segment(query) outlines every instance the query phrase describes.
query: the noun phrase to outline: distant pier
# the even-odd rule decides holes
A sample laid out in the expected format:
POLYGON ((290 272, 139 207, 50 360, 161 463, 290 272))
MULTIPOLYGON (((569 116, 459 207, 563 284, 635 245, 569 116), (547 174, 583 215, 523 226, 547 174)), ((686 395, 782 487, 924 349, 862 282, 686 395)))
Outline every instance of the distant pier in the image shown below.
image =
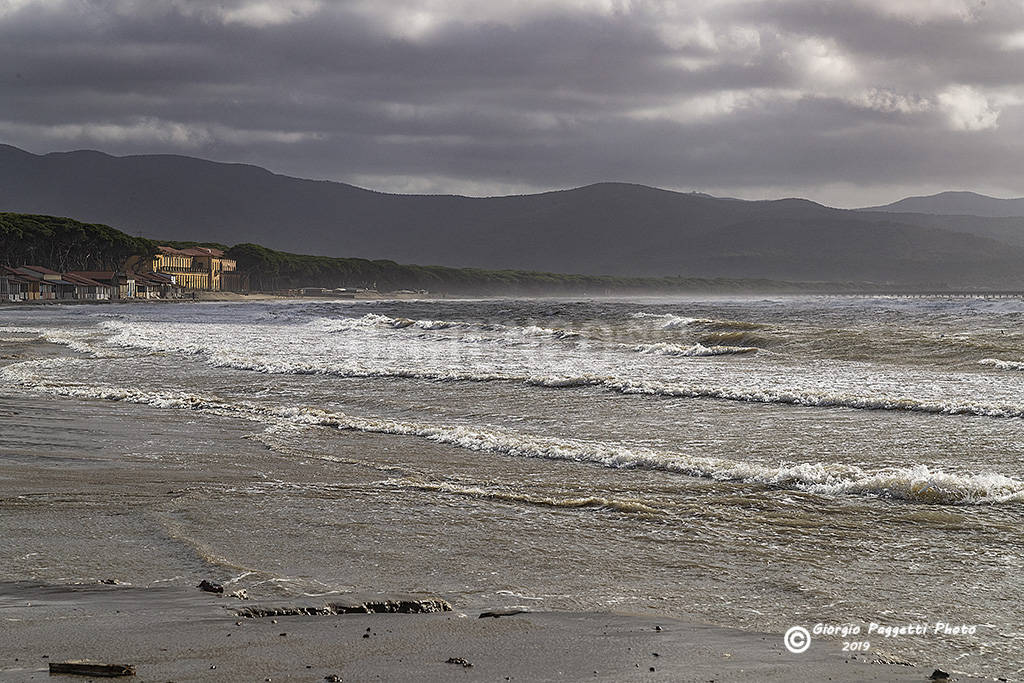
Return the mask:
POLYGON ((979 290, 975 291, 957 290, 924 290, 920 291, 872 291, 850 292, 841 295, 860 297, 915 298, 953 298, 976 299, 1024 299, 1024 291, 1016 290, 979 290))

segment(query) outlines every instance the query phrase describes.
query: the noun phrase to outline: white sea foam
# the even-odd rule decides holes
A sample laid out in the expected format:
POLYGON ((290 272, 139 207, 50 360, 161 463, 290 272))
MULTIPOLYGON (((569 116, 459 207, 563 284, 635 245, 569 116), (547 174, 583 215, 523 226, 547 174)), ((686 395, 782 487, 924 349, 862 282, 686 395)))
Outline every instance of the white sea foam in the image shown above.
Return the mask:
POLYGON ((1004 360, 993 358, 987 358, 979 361, 979 364, 995 367, 996 369, 1021 371, 1024 370, 1024 361, 1018 361, 1004 360))
POLYGON ((614 443, 555 438, 490 427, 438 425, 373 417, 359 417, 307 406, 266 406, 251 402, 184 393, 158 392, 126 387, 68 384, 52 381, 40 376, 38 370, 53 366, 53 360, 31 361, 0 367, 0 378, 39 392, 57 396, 111 400, 175 409, 200 411, 274 425, 281 422, 363 432, 417 437, 469 450, 514 456, 579 462, 614 468, 639 468, 709 479, 793 489, 821 495, 869 495, 932 503, 951 504, 1024 503, 1024 482, 995 473, 959 474, 933 470, 924 465, 870 471, 854 466, 813 462, 777 465, 698 456, 614 443))
POLYGON ((436 320, 417 320, 406 318, 394 318, 389 316, 370 313, 360 317, 348 318, 316 318, 307 323, 308 328, 330 333, 379 328, 389 328, 398 329, 413 328, 425 330, 436 330, 467 326, 466 323, 454 321, 436 320))
POLYGON ((754 330, 768 328, 767 324, 739 320, 719 319, 700 317, 686 317, 668 313, 662 314, 639 312, 632 315, 633 319, 649 319, 654 321, 663 329, 673 329, 694 326, 694 327, 738 330, 754 330))
POLYGON ((568 330, 552 328, 547 328, 534 325, 520 328, 523 335, 532 336, 549 336, 558 339, 572 339, 581 336, 578 332, 568 330))
POLYGON ((656 382, 636 381, 605 381, 603 385, 628 394, 643 394, 693 398, 703 398, 758 403, 772 403, 814 407, 829 407, 874 410, 893 410, 952 415, 970 415, 1011 418, 1024 417, 1024 405, 1017 403, 1007 404, 979 401, 924 399, 907 396, 863 395, 826 391, 771 388, 739 388, 690 385, 675 385, 656 382))
POLYGON ((466 322, 445 320, 413 319, 401 317, 395 318, 389 316, 371 313, 359 317, 343 318, 316 318, 305 323, 306 328, 320 332, 335 333, 357 331, 397 329, 410 329, 432 331, 459 328, 467 329, 477 327, 490 331, 528 337, 552 337, 558 339, 567 339, 581 336, 576 331, 543 327, 535 325, 511 326, 494 323, 478 326, 466 322))
POLYGON ((25 327, 9 326, 0 326, 0 334, 15 334, 26 335, 26 337, 39 338, 46 334, 49 330, 44 328, 23 326, 25 327))
POLYGON ((643 312, 639 312, 632 315, 637 319, 652 319, 660 321, 660 327, 664 329, 674 329, 688 326, 698 322, 705 321, 705 319, 679 316, 672 314, 659 314, 643 312))
MULTIPOLYGON (((818 364, 806 367, 755 360, 733 368, 732 364, 675 363, 671 357, 753 353, 754 347, 689 346, 666 344, 628 345, 593 343, 584 352, 561 345, 520 347, 524 328, 513 338, 499 333, 495 344, 453 345, 450 339, 436 339, 432 334, 407 336, 389 323, 397 319, 374 315, 338 320, 321 318, 308 325, 269 326, 255 330, 238 325, 106 320, 98 328, 111 335, 103 341, 90 331, 67 331, 37 328, 19 328, 100 356, 113 356, 111 346, 165 353, 202 355, 211 366, 273 374, 318 375, 354 378, 402 378, 449 382, 509 381, 544 387, 596 386, 620 393, 816 407, 904 411, 937 414, 1024 418, 1024 405, 1015 386, 998 385, 979 373, 943 374, 927 371, 893 373, 869 364, 845 363, 818 364), (356 336, 323 334, 330 325, 367 325, 372 331, 356 336), (636 352, 650 359, 636 364, 623 350, 636 352)), ((458 340, 475 335, 458 334, 458 340)))
MULTIPOLYGON (((110 320, 100 324, 115 332, 109 343, 126 347, 185 354, 204 354, 213 366, 273 374, 320 375, 355 378, 400 378, 450 382, 510 381, 545 387, 599 386, 620 393, 816 407, 904 411, 938 414, 1016 418, 1024 416, 1024 403, 1009 396, 985 400, 985 394, 953 394, 920 384, 929 393, 915 397, 903 375, 897 381, 879 376, 864 381, 861 372, 874 372, 866 365, 840 369, 845 374, 799 375, 787 380, 773 365, 768 373, 722 374, 706 378, 703 373, 656 380, 657 373, 620 365, 616 358, 582 363, 555 355, 530 356, 524 364, 502 352, 464 357, 439 354, 435 346, 416 347, 417 359, 406 342, 396 347, 386 340, 363 339, 330 352, 308 352, 257 339, 248 344, 235 340, 231 330, 218 332, 224 339, 213 339, 212 331, 167 323, 155 326, 110 320)), ((707 353, 696 347, 648 345, 650 350, 634 349, 652 356, 707 353)), ((350 320, 368 322, 363 317, 350 320)))
POLYGON ((698 343, 689 346, 685 346, 669 343, 660 342, 651 344, 641 344, 632 348, 637 352, 643 354, 653 354, 670 356, 701 357, 755 353, 759 350, 755 347, 743 347, 719 345, 708 346, 698 343))

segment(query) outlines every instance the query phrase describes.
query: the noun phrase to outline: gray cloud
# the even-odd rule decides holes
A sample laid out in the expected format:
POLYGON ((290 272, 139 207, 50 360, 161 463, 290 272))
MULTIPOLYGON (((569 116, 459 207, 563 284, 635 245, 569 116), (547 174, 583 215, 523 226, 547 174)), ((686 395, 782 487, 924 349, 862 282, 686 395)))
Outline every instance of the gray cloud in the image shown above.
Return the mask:
POLYGON ((943 0, 892 2, 740 1, 511 0, 498 6, 466 0, 266 1, 0 0, 0 140, 38 152, 92 147, 117 154, 165 152, 255 163, 279 172, 353 182, 384 190, 496 193, 566 187, 605 179, 744 196, 798 194, 841 205, 889 201, 904 193, 959 188, 1024 196, 1018 169, 1024 166, 1024 7, 1019 2, 943 0))

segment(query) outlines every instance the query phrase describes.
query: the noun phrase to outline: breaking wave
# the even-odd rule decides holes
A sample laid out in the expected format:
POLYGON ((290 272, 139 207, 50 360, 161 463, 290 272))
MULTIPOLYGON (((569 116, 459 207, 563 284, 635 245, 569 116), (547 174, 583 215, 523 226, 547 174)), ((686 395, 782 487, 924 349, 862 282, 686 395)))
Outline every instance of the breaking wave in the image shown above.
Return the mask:
POLYGON ((332 333, 379 328, 392 328, 396 329, 413 328, 424 330, 437 330, 455 327, 465 327, 469 325, 463 322, 439 320, 415 320, 407 318, 394 318, 384 315, 370 313, 357 318, 317 318, 306 324, 310 327, 323 332, 332 333))
POLYGON ((642 312, 634 313, 632 318, 641 319, 652 319, 660 321, 660 327, 664 329, 674 329, 688 326, 701 321, 711 322, 705 319, 678 316, 673 314, 658 314, 642 312))
MULTIPOLYGON (((54 366, 58 358, 0 367, 0 377, 32 390, 56 396, 117 401, 167 408, 200 411, 211 414, 246 419, 265 424, 286 424, 314 426, 370 433, 416 437, 468 450, 513 456, 576 462, 621 469, 646 469, 699 478, 798 490, 819 495, 863 495, 937 504, 987 504, 1024 502, 1024 481, 993 473, 964 475, 934 470, 925 465, 869 471, 855 466, 815 462, 777 465, 698 456, 605 442, 553 438, 490 427, 438 425, 373 417, 359 417, 306 406, 266 406, 250 402, 184 393, 172 393, 121 387, 67 384, 49 381, 38 376, 35 370, 54 366)), ((574 499, 578 507, 592 507, 605 504, 597 498, 574 499)), ((502 495, 498 492, 482 491, 482 495, 502 495)))
MULTIPOLYGON (((581 335, 577 332, 570 330, 541 327, 536 325, 529 325, 518 327, 493 323, 482 325, 459 321, 420 319, 413 319, 401 317, 392 317, 373 313, 353 318, 316 318, 306 323, 307 327, 318 332, 323 332, 328 334, 379 329, 409 329, 425 331, 445 330, 454 328, 463 329, 477 328, 492 332, 502 332, 521 337, 551 337, 557 339, 574 339, 581 335)), ((120 329, 116 323, 105 323, 105 327, 116 331, 120 329)))
MULTIPOLYGON (((779 386, 770 376, 760 385, 745 381, 735 385, 707 382, 703 377, 669 380, 624 377, 614 368, 563 374, 552 370, 558 366, 517 369, 497 363, 473 369, 451 365, 438 369, 413 365, 364 365, 358 360, 290 355, 266 356, 243 349, 221 354, 205 344, 202 335, 191 337, 199 341, 171 342, 165 334, 156 335, 150 340, 140 339, 118 320, 100 323, 119 333, 107 340, 94 340, 88 333, 34 328, 17 328, 24 332, 45 334, 46 339, 101 358, 117 357, 115 350, 95 345, 103 344, 142 349, 155 353, 179 353, 205 356, 211 366, 271 374, 318 375, 351 378, 398 378, 445 382, 478 382, 505 381, 550 388, 595 387, 630 395, 644 395, 814 407, 901 411, 948 415, 970 415, 1001 418, 1024 418, 1024 403, 1008 400, 1001 402, 972 398, 917 397, 900 393, 900 387, 894 385, 888 392, 868 385, 847 390, 801 387, 799 379, 795 386, 779 386)), ((756 347, 716 347, 648 344, 626 347, 639 353, 660 356, 710 356, 756 353, 756 347)), ((368 323, 366 317, 347 320, 368 323)))
POLYGON ((669 313, 662 314, 643 312, 638 312, 631 315, 635 319, 649 319, 659 322, 662 329, 674 329, 688 327, 698 327, 705 330, 719 330, 726 331, 731 330, 748 331, 768 328, 766 324, 735 320, 680 316, 669 313))
POLYGON ((521 328, 523 334, 529 336, 550 336, 559 339, 572 339, 580 337, 579 333, 574 331, 561 329, 546 328, 532 325, 521 328))
POLYGON ((685 386, 639 381, 606 381, 604 385, 627 394, 642 394, 689 398, 704 398, 756 403, 773 403, 799 406, 845 408, 868 410, 889 410, 951 415, 970 415, 1006 418, 1024 417, 1024 406, 1017 404, 1001 404, 984 402, 928 400, 909 397, 869 396, 834 392, 790 389, 745 389, 723 387, 685 386))
POLYGON ((979 360, 979 364, 984 365, 991 366, 1001 370, 1011 370, 1020 371, 1024 370, 1024 361, 1013 361, 990 358, 979 360))
MULTIPOLYGON (((398 378, 444 382, 479 382, 504 381, 549 388, 594 387, 629 395, 643 395, 813 407, 917 412, 941 415, 969 415, 1000 418, 1024 418, 1024 403, 1011 394, 985 399, 985 393, 965 394, 954 397, 938 394, 924 386, 916 396, 912 385, 901 385, 883 377, 880 383, 862 381, 850 374, 848 389, 834 381, 820 383, 800 375, 788 381, 774 372, 738 375, 697 373, 695 368, 677 371, 675 364, 659 368, 653 357, 707 357, 758 353, 757 347, 694 344, 689 346, 666 343, 615 345, 652 358, 638 375, 635 367, 614 362, 566 365, 560 356, 544 357, 543 364, 504 363, 501 356, 468 356, 474 362, 459 364, 460 356, 442 357, 443 364, 422 362, 393 352, 384 361, 367 352, 367 346, 345 347, 331 354, 294 353, 273 345, 252 346, 232 340, 223 349, 210 334, 196 333, 188 323, 162 323, 160 328, 141 327, 119 320, 106 320, 91 328, 0 327, 0 334, 33 334, 99 358, 123 357, 125 347, 157 354, 173 353, 201 355, 210 366, 269 374, 318 375, 351 378, 398 378)), ((324 329, 330 326, 392 326, 399 318, 370 314, 357 318, 336 319, 318 318, 308 324, 324 329)), ((518 335, 541 334, 572 339, 570 331, 547 328, 514 327, 518 335)), ((1024 363, 987 358, 979 362, 1002 369, 1024 369, 1024 363)), ((493 341, 504 344, 511 340, 504 336, 493 341)), ((438 321, 412 321, 426 325, 438 321)), ((233 332, 220 331, 221 338, 233 332)))
POLYGON ((684 346, 668 343, 654 343, 634 346, 634 350, 639 353, 673 356, 700 357, 756 353, 759 349, 755 347, 721 346, 723 345, 706 346, 700 343, 689 346, 684 346))
POLYGON ((395 378, 445 382, 477 382, 508 381, 549 388, 598 387, 628 395, 646 395, 678 398, 711 399, 751 403, 777 404, 810 407, 903 411, 947 415, 970 415, 1000 418, 1024 418, 1024 405, 964 400, 923 399, 907 396, 869 395, 791 388, 726 387, 691 383, 633 380, 590 374, 568 375, 526 375, 500 371, 467 371, 459 370, 427 371, 410 368, 325 367, 321 365, 291 360, 281 360, 270 363, 244 357, 236 356, 226 359, 209 359, 213 366, 273 374, 322 375, 350 378, 395 378))

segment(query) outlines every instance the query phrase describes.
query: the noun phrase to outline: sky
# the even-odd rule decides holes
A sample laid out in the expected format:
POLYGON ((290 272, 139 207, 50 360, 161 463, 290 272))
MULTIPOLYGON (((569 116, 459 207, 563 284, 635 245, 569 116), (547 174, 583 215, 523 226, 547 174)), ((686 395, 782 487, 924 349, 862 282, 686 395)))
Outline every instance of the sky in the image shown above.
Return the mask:
POLYGON ((489 195, 525 193, 614 180, 752 199, 799 196, 842 207, 882 204, 910 195, 964 189, 1005 197, 1024 194, 1024 0, 501 0, 0 0, 0 141, 37 153, 91 148, 114 154, 172 153, 262 166, 286 175, 342 181, 383 191, 489 195))

